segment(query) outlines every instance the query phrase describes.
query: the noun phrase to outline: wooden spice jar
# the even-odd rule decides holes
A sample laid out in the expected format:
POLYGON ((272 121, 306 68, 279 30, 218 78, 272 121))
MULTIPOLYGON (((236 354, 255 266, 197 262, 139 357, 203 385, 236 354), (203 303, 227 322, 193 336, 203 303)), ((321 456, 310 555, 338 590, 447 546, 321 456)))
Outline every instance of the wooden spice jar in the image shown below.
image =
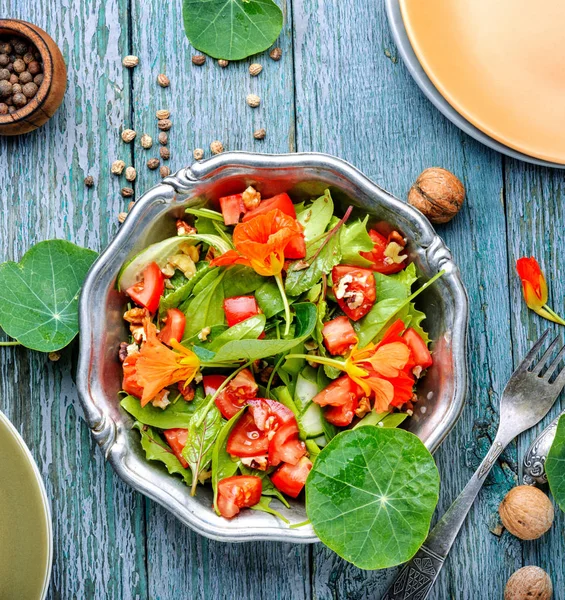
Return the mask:
POLYGON ((22 37, 36 48, 40 55, 43 66, 43 79, 36 94, 26 105, 12 113, 0 115, 0 135, 16 135, 29 132, 40 127, 54 114, 61 104, 66 88, 66 66, 62 54, 52 38, 43 30, 35 25, 21 20, 5 19, 0 19, 0 37, 22 37))

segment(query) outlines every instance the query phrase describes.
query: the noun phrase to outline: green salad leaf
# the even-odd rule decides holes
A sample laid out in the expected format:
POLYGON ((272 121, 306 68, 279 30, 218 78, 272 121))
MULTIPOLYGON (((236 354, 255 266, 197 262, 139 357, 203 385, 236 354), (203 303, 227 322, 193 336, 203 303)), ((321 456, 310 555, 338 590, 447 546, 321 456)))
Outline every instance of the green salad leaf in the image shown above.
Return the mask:
POLYGON ((260 308, 268 319, 281 312, 284 310, 284 304, 282 300, 280 291, 276 283, 273 278, 264 279, 264 283, 255 291, 255 297, 260 308))
POLYGON ((408 307, 407 320, 405 321, 406 325, 414 329, 420 336, 426 344, 429 344, 430 340, 429 334, 427 332, 421 325, 422 321, 426 319, 426 314, 415 307, 414 303, 410 303, 408 307))
POLYGON ((374 273, 376 284, 377 297, 379 301, 392 298, 397 299, 404 299, 410 297, 412 286, 417 280, 416 269, 414 263, 410 263, 405 269, 397 273, 390 275, 386 275, 379 273, 374 273))
POLYGON ((239 60, 263 51, 273 44, 281 31, 283 23, 283 15, 281 9, 271 0, 183 0, 183 16, 185 31, 190 43, 197 49, 216 59, 239 60))
POLYGON ((280 512, 270 507, 270 504, 273 498, 263 495, 260 500, 256 505, 249 507, 253 510, 256 510, 268 513, 276 517, 281 520, 287 524, 290 524, 289 520, 284 517, 280 512))
POLYGON ((319 454, 306 482, 306 511, 314 529, 322 542, 344 559, 363 569, 379 569, 391 567, 407 561, 416 553, 428 534, 431 518, 437 504, 439 495, 439 474, 432 456, 420 440, 405 430, 371 426, 345 431, 336 436, 319 454))
POLYGON ((304 228, 304 236, 307 243, 324 233, 333 216, 334 206, 330 192, 327 188, 322 196, 313 202, 297 215, 297 220, 304 228))
POLYGON ((234 265, 224 270, 224 280, 225 298, 246 295, 251 293, 264 284, 265 278, 257 273, 249 267, 241 265, 234 265))
POLYGON ((360 256, 359 252, 367 252, 373 250, 374 245, 366 229, 368 219, 368 215, 363 221, 358 220, 351 223, 346 223, 342 228, 340 236, 341 236, 342 260, 344 264, 362 267, 370 267, 372 262, 360 256))
POLYGON ((180 399, 176 402, 169 405, 164 409, 155 407, 150 403, 141 408, 140 400, 134 396, 128 395, 121 400, 120 405, 139 422, 148 426, 157 427, 161 429, 182 428, 188 428, 191 419, 200 404, 196 398, 190 402, 180 399))
POLYGON ((555 438, 547 457, 545 464, 545 469, 552 494, 554 498, 561 510, 565 511, 565 416, 562 416, 559 420, 555 438))
POLYGON ((233 428, 245 410, 245 408, 241 410, 222 426, 214 443, 212 454, 212 478, 211 478, 214 495, 214 508, 218 514, 217 499, 217 486, 219 481, 225 478, 235 475, 239 467, 240 463, 239 459, 235 459, 228 453, 226 448, 227 440, 233 428))
POLYGON ((405 304, 405 299, 390 298, 376 302, 367 315, 353 324, 359 340, 359 347, 362 348, 370 343, 405 304))
POLYGON ((79 292, 87 273, 97 256, 96 252, 76 246, 70 242, 62 240, 49 240, 38 243, 26 252, 19 263, 8 261, 0 264, 0 327, 11 337, 27 348, 44 352, 56 351, 68 345, 78 333, 78 302, 79 292))
POLYGON ((170 474, 177 474, 181 476, 187 485, 191 485, 192 481, 192 475, 190 470, 184 468, 178 459, 168 445, 164 441, 159 433, 150 427, 148 427, 139 422, 134 423, 133 428, 139 430, 141 437, 141 444, 146 456, 147 460, 160 462, 164 464, 170 474))
POLYGON ((265 314, 258 314, 243 321, 229 328, 219 335, 209 344, 207 348, 212 351, 216 352, 224 345, 229 342, 247 339, 256 340, 264 330, 266 321, 265 314))
POLYGON ((187 316, 184 335, 184 339, 188 339, 196 335, 205 328, 224 324, 225 318, 223 307, 224 293, 222 282, 224 273, 218 274, 213 271, 202 278, 193 289, 195 295, 183 310, 187 316), (206 280, 208 276, 212 280, 208 283, 206 280))

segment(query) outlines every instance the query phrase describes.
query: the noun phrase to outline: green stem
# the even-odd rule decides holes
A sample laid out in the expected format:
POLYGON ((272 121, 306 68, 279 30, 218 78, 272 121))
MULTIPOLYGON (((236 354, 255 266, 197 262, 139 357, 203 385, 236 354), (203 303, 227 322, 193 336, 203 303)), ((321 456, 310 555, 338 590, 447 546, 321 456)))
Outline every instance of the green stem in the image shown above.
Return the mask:
POLYGON ((285 337, 289 335, 291 322, 292 320, 290 312, 290 308, 287 297, 285 292, 281 274, 280 273, 274 276, 283 302, 285 314, 285 326, 284 335, 285 337))
POLYGON ((237 374, 252 364, 253 360, 248 361, 248 362, 241 366, 227 377, 226 378, 211 397, 200 417, 198 419, 195 424, 197 428, 201 426, 202 423, 206 417, 210 409, 213 405, 216 399, 229 383, 233 379, 237 376, 237 374))
POLYGON ((564 325, 565 325, 565 321, 546 304, 543 308, 554 318, 549 320, 551 320, 559 324, 564 325))
POLYGON ((275 365, 267 383, 266 392, 267 397, 270 398, 270 391, 273 380, 276 373, 280 367, 285 357, 284 353, 279 359, 275 365))
POLYGON ((300 354, 290 354, 285 356, 286 360, 294 358, 303 358, 309 361, 327 365, 332 366, 341 370, 345 370, 345 363, 337 360, 326 357, 316 355, 300 354))
POLYGON ((21 343, 17 341, 9 341, 5 342, 0 342, 0 347, 6 346, 4 347, 13 346, 17 346, 21 345, 21 343))
POLYGON ((323 249, 331 239, 339 230, 345 223, 348 219, 353 209, 353 206, 349 206, 344 215, 336 225, 326 234, 326 238, 322 244, 318 248, 313 256, 307 259, 309 263, 313 263, 319 255, 323 249))

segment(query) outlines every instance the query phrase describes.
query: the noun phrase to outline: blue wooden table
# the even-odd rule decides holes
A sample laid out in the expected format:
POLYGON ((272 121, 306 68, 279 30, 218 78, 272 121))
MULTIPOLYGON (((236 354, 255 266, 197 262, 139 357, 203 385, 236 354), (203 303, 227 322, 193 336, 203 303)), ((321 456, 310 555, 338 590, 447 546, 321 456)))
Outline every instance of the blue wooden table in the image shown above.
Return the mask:
MULTIPOLYGON (((159 173, 146 169, 145 162, 158 154, 155 111, 162 108, 171 109, 170 166, 174 171, 192 162, 192 150, 220 139, 226 149, 267 152, 324 151, 346 159, 400 199, 425 167, 442 166, 457 174, 467 187, 467 203, 458 218, 440 230, 459 265, 470 296, 469 356, 471 369, 468 399, 462 417, 436 456, 442 477, 440 508, 443 513, 474 471, 495 435, 499 395, 514 366, 545 325, 524 307, 514 269, 516 257, 533 254, 540 260, 550 281, 552 306, 563 310, 565 249, 563 172, 526 165, 488 150, 452 126, 421 94, 398 57, 387 23, 382 0, 280 0, 286 23, 278 43, 284 53, 279 63, 264 55, 222 69, 210 58, 202 68, 191 65, 192 50, 182 30, 181 0, 0 0, 0 15, 29 20, 45 28, 60 45, 68 65, 68 90, 61 110, 43 129, 19 138, 0 139, 0 260, 19 259, 35 241, 60 237, 97 250, 104 248, 118 229, 117 215, 130 203, 119 194, 124 181, 110 174, 111 161, 121 159, 137 168, 136 197, 159 181, 159 173), (151 134, 156 143, 150 151, 121 142, 120 131, 126 127, 151 134), (122 56, 139 55, 141 64, 133 71, 122 68, 122 56), (254 60, 265 66, 258 78, 251 78, 246 70, 254 60), (250 109, 244 98, 254 92, 263 99, 260 108, 250 109), (158 73, 167 73, 172 83, 166 90, 155 84, 158 73), (268 131, 264 141, 254 140, 252 132, 262 126, 268 131), (88 190, 82 180, 92 174, 95 186, 88 190)), ((273 543, 234 545, 212 542, 192 532, 156 504, 125 486, 106 464, 82 420, 73 374, 77 344, 65 350, 58 362, 23 348, 2 348, 0 362, 0 407, 22 433, 40 466, 52 504, 55 540, 54 565, 50 599, 218 599, 275 600, 378 599, 396 571, 364 572, 346 563, 321 545, 302 546, 273 543)), ((500 529, 497 507, 504 494, 516 483, 519 458, 533 437, 533 430, 508 449, 492 472, 459 537, 431 597, 435 599, 501 599, 505 582, 515 568, 535 563, 551 573, 557 599, 565 598, 564 518, 560 513, 552 530, 539 541, 522 543, 500 529)))

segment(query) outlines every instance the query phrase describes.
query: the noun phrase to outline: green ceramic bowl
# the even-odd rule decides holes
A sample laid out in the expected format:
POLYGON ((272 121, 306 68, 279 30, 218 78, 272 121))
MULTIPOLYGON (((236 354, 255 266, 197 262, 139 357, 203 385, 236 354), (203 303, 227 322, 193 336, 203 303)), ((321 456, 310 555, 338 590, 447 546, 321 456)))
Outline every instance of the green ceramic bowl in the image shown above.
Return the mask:
POLYGON ((49 505, 45 489, 38 469, 30 452, 20 435, 4 414, 0 412, 0 596, 1 600, 42 600, 47 596, 52 564, 52 527, 49 505))

